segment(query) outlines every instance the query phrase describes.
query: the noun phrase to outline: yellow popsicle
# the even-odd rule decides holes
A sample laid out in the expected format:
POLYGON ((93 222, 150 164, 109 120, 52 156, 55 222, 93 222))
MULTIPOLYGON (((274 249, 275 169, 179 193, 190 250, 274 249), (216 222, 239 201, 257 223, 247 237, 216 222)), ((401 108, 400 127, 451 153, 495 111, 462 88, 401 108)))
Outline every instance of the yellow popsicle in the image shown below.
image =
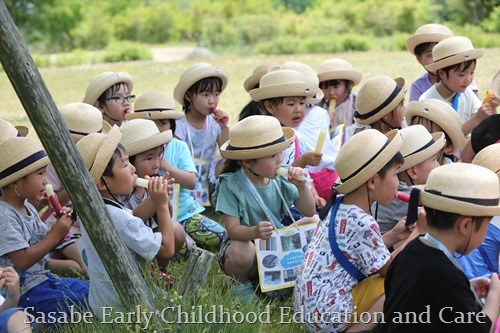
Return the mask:
POLYGON ((140 187, 146 188, 146 189, 148 188, 149 180, 148 180, 141 178, 138 177, 136 181, 136 185, 140 187))
POLYGON ((335 112, 336 105, 336 101, 335 99, 331 99, 329 102, 328 112, 331 114, 334 114, 335 112))
MULTIPOLYGON (((276 174, 283 176, 288 178, 288 169, 284 168, 285 167, 281 167, 276 170, 276 174)), ((306 178, 305 176, 301 175, 296 178, 296 179, 300 181, 305 180, 306 178)))
POLYGON ((323 147, 327 132, 326 130, 321 130, 318 137, 317 143, 315 148, 315 152, 317 153, 321 153, 323 147))

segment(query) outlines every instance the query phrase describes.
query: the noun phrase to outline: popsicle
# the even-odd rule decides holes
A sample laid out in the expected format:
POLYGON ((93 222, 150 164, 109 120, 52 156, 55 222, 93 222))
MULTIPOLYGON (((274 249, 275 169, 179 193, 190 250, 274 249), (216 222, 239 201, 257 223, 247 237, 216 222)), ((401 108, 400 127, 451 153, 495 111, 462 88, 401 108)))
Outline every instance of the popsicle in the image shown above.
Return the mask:
POLYGON ((327 132, 326 130, 321 130, 318 136, 318 139, 316 144, 315 151, 317 153, 321 153, 323 147, 327 132))
POLYGON ((135 183, 137 186, 142 187, 147 189, 148 188, 149 180, 141 178, 138 177, 135 183))
POLYGON ((486 94, 486 96, 483 102, 483 104, 487 104, 485 103, 491 104, 491 99, 492 91, 490 90, 488 90, 486 94))
MULTIPOLYGON (((284 168, 285 167, 281 167, 276 170, 276 174, 280 175, 284 177, 288 177, 288 169, 284 168)), ((307 178, 303 175, 301 175, 296 178, 296 179, 300 181, 302 181, 306 179, 307 178)))
POLYGON ((328 110, 329 114, 334 114, 335 112, 336 105, 336 101, 335 99, 331 99, 329 102, 329 105, 328 110))
POLYGON ((61 214, 62 207, 55 193, 51 184, 47 184, 45 188, 49 202, 53 209, 56 213, 58 217, 60 217, 64 214, 61 214))
MULTIPOLYGON (((210 111, 215 117, 217 116, 217 112, 215 108, 211 108, 210 111)), ((224 118, 219 120, 225 125, 227 125, 227 120, 228 119, 224 118)))
POLYGON ((410 199, 410 195, 406 193, 402 192, 398 192, 397 191, 396 196, 397 199, 407 203, 409 203, 410 199))

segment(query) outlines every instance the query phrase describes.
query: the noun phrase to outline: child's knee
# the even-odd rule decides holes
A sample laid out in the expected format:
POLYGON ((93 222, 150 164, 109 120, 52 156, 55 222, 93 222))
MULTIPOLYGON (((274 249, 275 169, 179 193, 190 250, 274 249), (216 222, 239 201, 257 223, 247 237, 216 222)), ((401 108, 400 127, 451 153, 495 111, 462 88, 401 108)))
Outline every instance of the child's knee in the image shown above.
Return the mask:
POLYGON ((227 249, 225 254, 226 258, 226 262, 230 261, 232 265, 236 265, 242 267, 250 267, 254 265, 256 259, 255 252, 254 244, 250 241, 246 242, 234 241, 227 249))

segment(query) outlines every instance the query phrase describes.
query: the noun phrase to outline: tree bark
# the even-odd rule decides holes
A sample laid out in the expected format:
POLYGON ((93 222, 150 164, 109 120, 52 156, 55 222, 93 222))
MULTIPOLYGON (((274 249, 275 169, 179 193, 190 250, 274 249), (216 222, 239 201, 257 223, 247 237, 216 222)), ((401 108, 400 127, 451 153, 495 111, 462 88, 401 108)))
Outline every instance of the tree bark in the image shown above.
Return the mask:
POLYGON ((181 281, 179 287, 179 294, 183 296, 185 299, 197 297, 198 290, 203 286, 211 266, 214 254, 208 251, 195 247, 190 255, 181 281))

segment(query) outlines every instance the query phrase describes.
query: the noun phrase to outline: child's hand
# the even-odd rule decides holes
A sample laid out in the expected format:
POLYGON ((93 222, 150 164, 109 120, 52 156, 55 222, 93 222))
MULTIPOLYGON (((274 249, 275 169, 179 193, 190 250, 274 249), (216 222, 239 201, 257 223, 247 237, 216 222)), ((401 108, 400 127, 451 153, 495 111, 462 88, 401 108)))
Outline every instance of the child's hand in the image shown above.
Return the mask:
MULTIPOLYGON (((490 276, 488 287, 486 292, 486 296, 489 294, 500 295, 500 281, 497 273, 492 273, 491 278, 490 276)), ((478 296, 481 297, 486 297, 484 296, 478 296)))
MULTIPOLYGON (((62 212, 62 216, 53 224, 48 233, 53 234, 58 238, 56 239, 62 240, 66 235, 69 231, 74 222, 72 219, 72 209, 68 207, 64 206, 63 205, 61 212, 62 212)), ((56 213, 54 212, 54 216, 56 216, 56 213)))
POLYGON ((227 113, 220 109, 212 109, 212 113, 214 114, 214 119, 217 120, 215 121, 221 125, 226 126, 228 126, 227 125, 229 121, 229 116, 227 113))
POLYGON ((478 124, 483 120, 494 113, 495 112, 495 108, 490 104, 489 103, 485 103, 480 107, 474 117, 478 122, 478 124))
POLYGON ((267 221, 262 221, 258 223, 257 228, 258 238, 265 240, 271 237, 274 228, 272 223, 267 221))
POLYGON ((20 284, 19 277, 17 273, 13 268, 9 266, 10 267, 0 268, 0 289, 5 288, 7 292, 7 298, 18 300, 20 296, 20 284))
POLYGON ((392 231, 394 232, 394 236, 396 237, 397 241, 402 241, 407 239, 411 233, 415 228, 415 223, 410 226, 406 226, 406 217, 404 217, 393 227, 392 231))
MULTIPOLYGON (((156 208, 162 205, 168 205, 169 197, 169 186, 167 178, 169 174, 168 172, 162 177, 157 176, 153 177, 148 177, 149 179, 148 189, 148 193, 152 200, 156 208)), ((171 185, 170 190, 171 192, 171 185)))
POLYGON ((479 277, 470 280, 471 285, 474 290, 479 298, 484 298, 487 296, 489 289, 490 279, 483 277, 479 277))
POLYGON ((290 167, 288 170, 288 180, 292 183, 297 186, 301 186, 306 184, 306 180, 305 180, 308 176, 307 172, 302 168, 298 167, 290 167), (299 178, 305 178, 302 180, 300 180, 296 179, 300 176, 304 176, 299 178))
POLYGON ((306 165, 313 166, 318 166, 321 162, 323 154, 324 153, 319 153, 312 151, 308 152, 305 152, 302 156, 304 160, 306 165))
POLYGON ((315 196, 314 198, 315 204, 316 209, 319 210, 323 208, 327 203, 327 201, 323 198, 319 196, 315 196))
POLYGON ((490 104, 493 108, 493 109, 497 108, 500 104, 500 96, 497 96, 494 94, 492 92, 489 98, 489 101, 485 101, 485 103, 490 104))

